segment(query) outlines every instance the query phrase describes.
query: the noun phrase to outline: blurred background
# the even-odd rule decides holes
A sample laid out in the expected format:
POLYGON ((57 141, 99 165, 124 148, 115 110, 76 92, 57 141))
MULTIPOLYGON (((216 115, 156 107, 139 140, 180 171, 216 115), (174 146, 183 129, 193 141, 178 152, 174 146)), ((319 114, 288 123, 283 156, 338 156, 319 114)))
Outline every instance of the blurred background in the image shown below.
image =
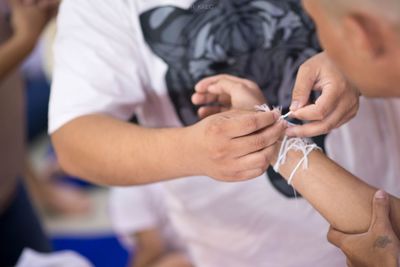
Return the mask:
POLYGON ((81 181, 76 177, 71 177, 62 172, 59 166, 47 132, 47 119, 52 67, 52 44, 55 33, 55 24, 53 21, 47 28, 37 45, 34 51, 21 67, 25 84, 27 128, 26 134, 28 142, 29 151, 26 161, 26 181, 31 196, 43 222, 46 231, 51 239, 52 244, 55 251, 73 250, 85 257, 95 266, 112 266, 119 267, 126 266, 128 261, 128 252, 120 245, 115 234, 112 229, 108 207, 109 189, 96 186, 81 181))

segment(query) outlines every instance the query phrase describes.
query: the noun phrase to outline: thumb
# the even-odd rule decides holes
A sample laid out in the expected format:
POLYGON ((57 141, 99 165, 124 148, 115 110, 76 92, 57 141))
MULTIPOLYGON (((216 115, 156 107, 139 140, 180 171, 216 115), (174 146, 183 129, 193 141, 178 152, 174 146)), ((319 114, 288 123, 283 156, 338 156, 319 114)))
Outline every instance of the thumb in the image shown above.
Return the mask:
POLYGON ((371 224, 370 229, 377 228, 381 228, 377 230, 387 229, 389 226, 390 230, 392 227, 390 219, 390 200, 388 194, 385 192, 380 190, 376 192, 376 193, 373 200, 373 209, 372 220, 371 224))
POLYGON ((308 104, 311 92, 317 79, 317 74, 314 68, 309 64, 307 65, 302 65, 299 70, 296 79, 292 95, 292 103, 290 109, 292 111, 296 111, 301 108, 308 104))

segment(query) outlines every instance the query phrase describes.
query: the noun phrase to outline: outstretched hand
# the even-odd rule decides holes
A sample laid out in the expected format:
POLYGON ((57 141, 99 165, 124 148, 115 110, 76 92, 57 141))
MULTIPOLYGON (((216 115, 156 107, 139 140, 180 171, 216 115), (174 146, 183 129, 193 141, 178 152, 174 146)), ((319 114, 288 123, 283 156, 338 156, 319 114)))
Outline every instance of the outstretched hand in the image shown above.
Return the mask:
POLYGON ((195 87, 196 92, 192 97, 192 102, 196 105, 201 105, 198 114, 201 119, 214 114, 232 109, 249 110, 254 110, 255 105, 260 105, 266 103, 266 101, 261 90, 255 82, 229 75, 217 75, 201 80, 195 87))

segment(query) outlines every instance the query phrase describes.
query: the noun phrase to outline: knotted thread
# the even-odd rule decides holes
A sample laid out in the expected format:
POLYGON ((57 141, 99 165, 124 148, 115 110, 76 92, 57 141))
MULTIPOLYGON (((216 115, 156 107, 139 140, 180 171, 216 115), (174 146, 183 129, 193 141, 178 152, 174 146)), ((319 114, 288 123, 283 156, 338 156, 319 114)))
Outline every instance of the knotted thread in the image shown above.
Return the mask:
MULTIPOLYGON (((308 138, 301 138, 297 137, 293 138, 289 138, 288 136, 285 136, 282 142, 278 156, 278 158, 274 166, 274 171, 278 173, 281 166, 285 164, 289 151, 302 152, 303 156, 293 170, 288 180, 288 184, 292 185, 293 180, 296 173, 301 166, 303 166, 303 170, 308 169, 309 162, 308 157, 311 152, 315 150, 320 150, 320 148, 308 138)), ((267 104, 263 104, 265 105, 255 106, 256 111, 261 111, 266 112, 271 111, 267 104)), ((281 115, 280 120, 283 120, 287 118, 292 114, 290 112, 284 115, 281 115)), ((274 108, 272 111, 281 113, 282 108, 274 108)))

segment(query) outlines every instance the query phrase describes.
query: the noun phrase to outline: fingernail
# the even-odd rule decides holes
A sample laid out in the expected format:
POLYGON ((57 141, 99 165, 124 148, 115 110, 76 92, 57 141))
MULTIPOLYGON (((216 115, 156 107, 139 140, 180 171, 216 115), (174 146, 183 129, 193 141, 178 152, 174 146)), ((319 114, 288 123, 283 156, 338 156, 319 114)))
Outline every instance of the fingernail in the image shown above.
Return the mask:
POLYGON ((376 192, 375 197, 377 199, 386 199, 388 195, 387 194, 387 193, 381 190, 380 190, 376 192))
POLYGON ((300 105, 298 101, 293 101, 290 107, 291 112, 292 111, 297 111, 295 110, 299 109, 299 105, 300 105))

